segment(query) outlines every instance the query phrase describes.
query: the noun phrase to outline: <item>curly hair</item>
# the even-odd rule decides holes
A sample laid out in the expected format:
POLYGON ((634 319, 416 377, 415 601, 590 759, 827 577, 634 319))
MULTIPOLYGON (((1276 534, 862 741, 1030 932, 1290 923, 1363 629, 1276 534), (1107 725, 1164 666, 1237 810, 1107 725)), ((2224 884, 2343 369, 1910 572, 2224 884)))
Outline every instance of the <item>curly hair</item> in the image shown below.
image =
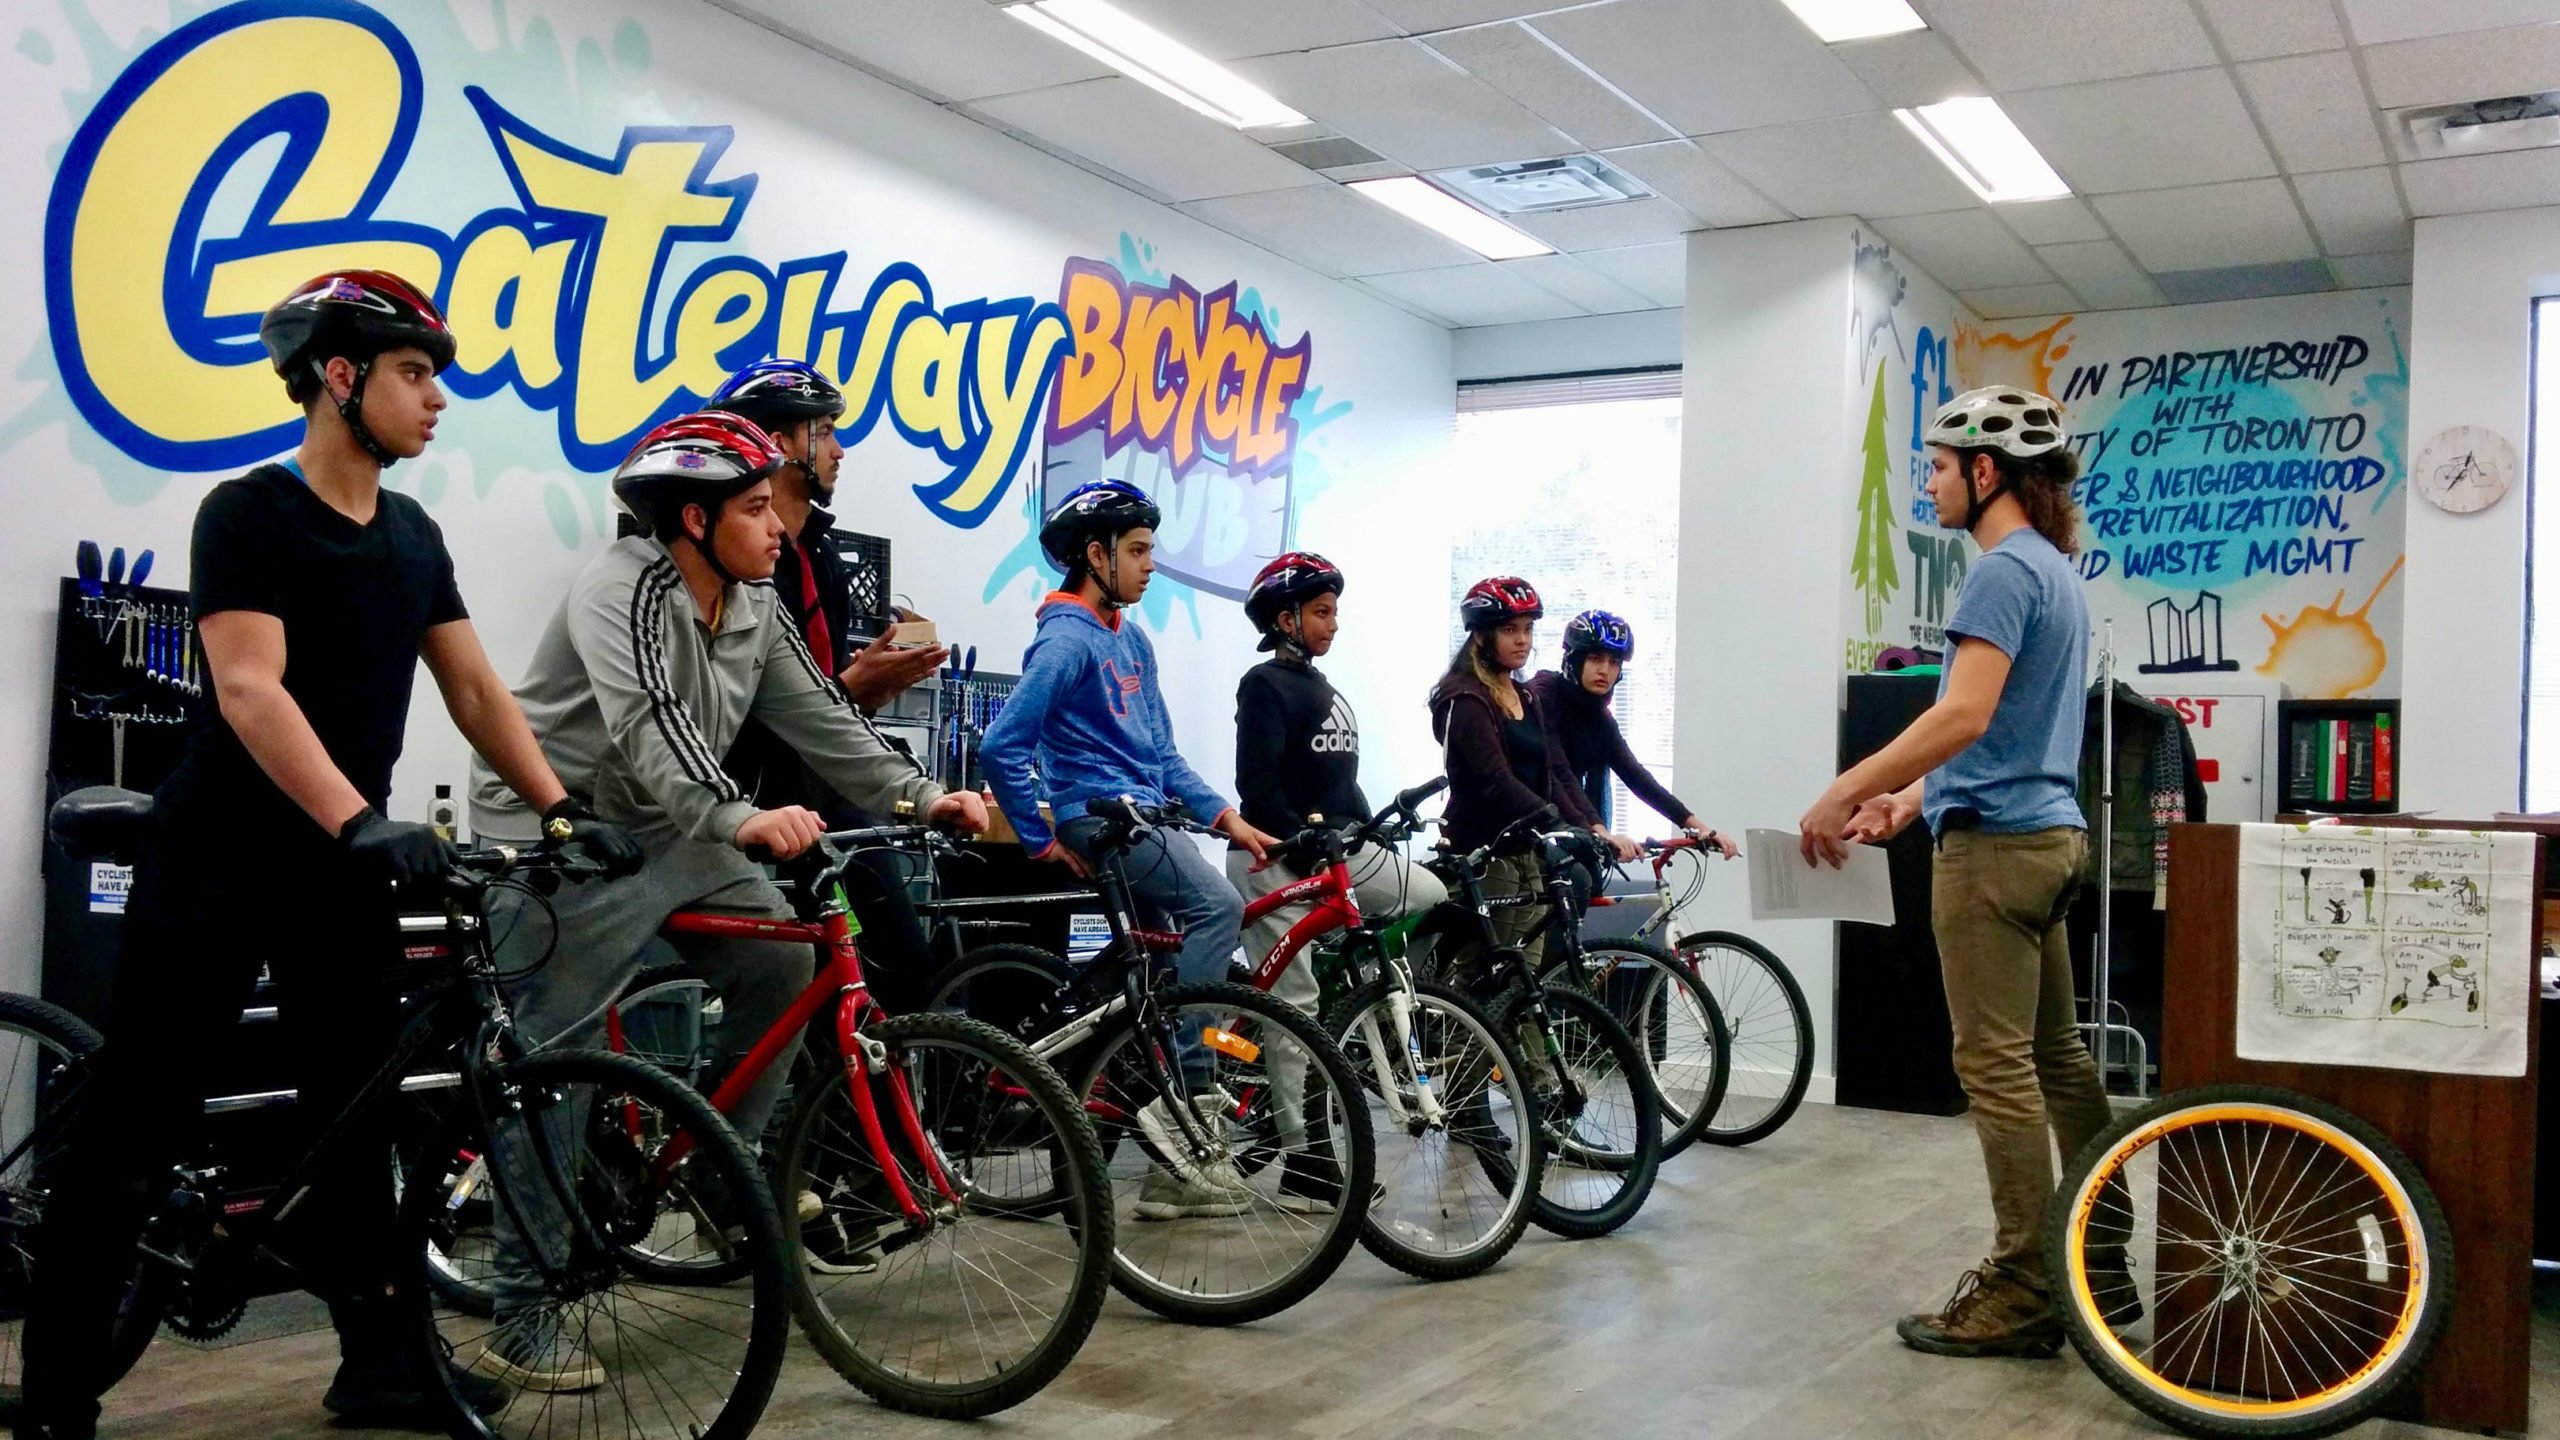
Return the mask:
POLYGON ((1990 456, 2000 482, 2006 485, 2024 510, 2031 526, 2045 537, 2067 558, 2079 554, 2081 510, 2072 493, 2080 471, 2079 456, 2070 448, 2059 448, 2025 460, 1989 447, 1955 448, 1959 469, 1969 483, 1975 455, 1990 456))

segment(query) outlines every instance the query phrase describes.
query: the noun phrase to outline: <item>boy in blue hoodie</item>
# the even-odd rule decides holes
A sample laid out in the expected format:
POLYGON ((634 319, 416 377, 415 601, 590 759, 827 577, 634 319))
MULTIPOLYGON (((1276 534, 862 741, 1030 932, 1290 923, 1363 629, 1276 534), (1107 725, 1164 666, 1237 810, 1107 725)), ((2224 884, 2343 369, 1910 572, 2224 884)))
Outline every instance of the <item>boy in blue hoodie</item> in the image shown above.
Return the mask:
MULTIPOLYGON (((1090 874, 1090 839, 1104 822, 1084 813, 1088 799, 1127 795, 1150 807, 1178 801, 1260 862, 1278 840, 1256 829, 1178 754, 1147 634, 1124 620, 1124 608, 1137 602, 1153 575, 1153 532, 1161 513, 1142 491, 1120 481, 1098 481, 1075 490, 1048 516, 1041 530, 1042 549, 1064 573, 1062 588, 1044 598, 1021 678, 983 739, 982 758, 994 794, 1029 854, 1090 874), (1055 828, 1039 812, 1044 799, 1054 808, 1055 828)), ((1123 860, 1133 898, 1155 923, 1184 934, 1176 972, 1184 983, 1224 980, 1238 943, 1244 902, 1217 866, 1187 836, 1159 831, 1142 838, 1123 860)), ((1137 1210, 1142 1219, 1238 1212, 1209 1196, 1228 1176, 1184 1176, 1181 1196, 1151 1188, 1137 1210)), ((1187 1076, 1206 1081, 1209 1066, 1194 1043, 1180 1057, 1187 1076)), ((1141 1112, 1140 1125, 1151 1137, 1170 1117, 1141 1112)))

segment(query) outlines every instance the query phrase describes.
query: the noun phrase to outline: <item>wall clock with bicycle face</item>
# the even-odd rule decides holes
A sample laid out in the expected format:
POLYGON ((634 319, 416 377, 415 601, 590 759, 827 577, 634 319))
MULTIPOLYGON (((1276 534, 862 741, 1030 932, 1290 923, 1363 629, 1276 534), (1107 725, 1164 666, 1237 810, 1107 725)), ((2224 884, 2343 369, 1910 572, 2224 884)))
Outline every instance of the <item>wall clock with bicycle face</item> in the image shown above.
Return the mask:
POLYGON ((2448 513, 2465 514, 2488 509, 2506 494, 2516 478, 2519 463, 2513 445, 2497 432, 2484 426, 2453 426, 2437 434, 2421 452, 2411 475, 2418 494, 2448 513))

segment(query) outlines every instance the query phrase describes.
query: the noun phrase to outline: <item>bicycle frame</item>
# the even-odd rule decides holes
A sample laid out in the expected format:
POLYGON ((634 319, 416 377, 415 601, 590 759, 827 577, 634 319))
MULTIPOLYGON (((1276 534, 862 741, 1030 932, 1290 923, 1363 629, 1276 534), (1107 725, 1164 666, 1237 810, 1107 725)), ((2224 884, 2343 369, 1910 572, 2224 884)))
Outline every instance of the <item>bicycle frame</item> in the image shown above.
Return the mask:
MULTIPOLYGON (((925 1134, 902 1070, 888 1063, 886 1048, 864 1033, 867 1026, 888 1016, 867 987, 856 942, 859 930, 838 884, 819 923, 685 910, 670 916, 663 929, 672 934, 816 945, 825 957, 811 982, 732 1070, 710 1099, 723 1115, 730 1113, 774 1064, 788 1056, 831 1001, 835 1004, 834 1032, 858 1126, 900 1211, 917 1231, 930 1230, 936 1215, 918 1197, 892 1152, 870 1079, 884 1078, 896 1110, 896 1123, 940 1203, 958 1205, 958 1191, 925 1134)), ((653 1179, 663 1182, 690 1149, 681 1135, 654 1162, 653 1179)), ((618 1009, 607 1011, 610 1039, 620 1048, 618 1009)))

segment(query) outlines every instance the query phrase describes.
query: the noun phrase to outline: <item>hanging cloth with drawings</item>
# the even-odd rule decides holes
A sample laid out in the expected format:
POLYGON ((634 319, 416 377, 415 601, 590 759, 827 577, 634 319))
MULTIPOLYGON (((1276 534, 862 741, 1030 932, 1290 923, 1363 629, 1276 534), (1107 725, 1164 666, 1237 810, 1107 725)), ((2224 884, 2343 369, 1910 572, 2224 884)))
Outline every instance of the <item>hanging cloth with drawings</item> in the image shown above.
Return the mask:
MULTIPOLYGON (((2169 827, 2177 822, 2206 820, 2206 798, 2193 740, 2179 712, 2118 682, 2114 688, 2115 781, 2111 886, 2119 892, 2148 892, 2154 909, 2165 908, 2169 827)), ((2094 685, 2088 695, 2078 799, 2092 827, 2098 823, 2103 769, 2101 699, 2094 685)), ((2098 884, 2099 845, 2092 843, 2083 882, 2098 884)))

